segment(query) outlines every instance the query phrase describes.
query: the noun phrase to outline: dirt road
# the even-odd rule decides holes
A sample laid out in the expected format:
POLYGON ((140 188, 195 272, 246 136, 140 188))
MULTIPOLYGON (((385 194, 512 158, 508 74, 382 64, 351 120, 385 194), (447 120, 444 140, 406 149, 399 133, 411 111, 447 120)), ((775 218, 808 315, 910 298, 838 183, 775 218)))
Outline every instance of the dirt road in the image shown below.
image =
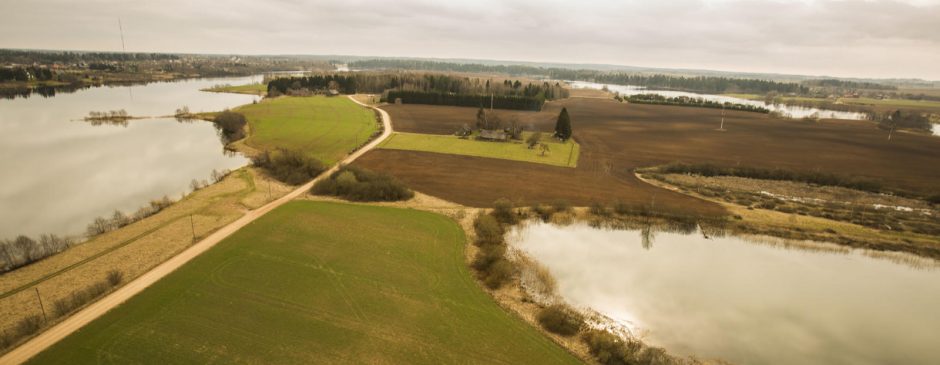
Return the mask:
MULTIPOLYGON (((337 170, 340 164, 350 163, 379 144, 392 133, 391 117, 382 109, 374 108, 381 114, 384 130, 380 136, 362 148, 349 155, 337 164, 311 181, 282 197, 246 214, 237 220, 213 233, 199 242, 117 290, 85 308, 1 357, 0 365, 22 363, 129 299, 199 255, 211 248, 233 233, 272 210, 293 199, 307 193, 316 182, 328 176, 337 170)), ((350 96, 349 99, 358 104, 368 108, 372 107, 362 103, 350 96)))

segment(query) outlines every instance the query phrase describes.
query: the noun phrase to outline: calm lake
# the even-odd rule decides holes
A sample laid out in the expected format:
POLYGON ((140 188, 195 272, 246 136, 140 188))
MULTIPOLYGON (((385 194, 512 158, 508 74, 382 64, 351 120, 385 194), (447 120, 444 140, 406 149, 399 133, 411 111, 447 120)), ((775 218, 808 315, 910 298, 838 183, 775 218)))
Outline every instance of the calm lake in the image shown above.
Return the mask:
POLYGON ((45 98, 35 94, 28 98, 0 100, 0 167, 3 183, 0 187, 0 240, 22 234, 33 236, 43 233, 78 234, 97 216, 110 215, 116 209, 131 213, 151 200, 167 196, 176 199, 188 191, 191 179, 208 179, 212 170, 235 169, 247 164, 248 160, 242 156, 226 153, 213 125, 207 122, 180 123, 172 118, 132 120, 126 125, 93 125, 80 120, 91 111, 126 110, 130 115, 151 117, 172 115, 178 107, 187 106, 192 112, 221 110, 252 102, 257 96, 203 92, 198 90, 220 84, 243 84, 262 81, 260 76, 232 78, 200 79, 148 84, 143 86, 99 87, 45 98))
POLYGON ((557 281, 559 294, 573 306, 591 308, 609 317, 649 343, 680 355, 695 355, 702 358, 720 358, 739 364, 940 364, 940 315, 940 273, 934 261, 924 261, 918 266, 870 256, 836 246, 810 243, 815 249, 791 248, 765 243, 756 243, 733 237, 704 238, 701 233, 686 234, 655 232, 645 241, 641 230, 605 230, 579 224, 564 227, 538 222, 515 230, 510 238, 513 245, 547 267, 557 281))
POLYGON ((750 105, 761 107, 774 111, 779 112, 783 115, 792 118, 802 118, 816 114, 821 118, 860 120, 867 119, 867 114, 863 113, 829 110, 807 107, 795 106, 791 106, 780 104, 766 104, 762 101, 756 101, 720 95, 701 94, 686 92, 648 89, 644 87, 627 85, 602 84, 598 83, 579 81, 567 81, 573 88, 580 88, 601 89, 606 86, 610 92, 617 92, 623 96, 628 96, 642 94, 655 94, 667 97, 683 97, 700 98, 711 101, 750 105))

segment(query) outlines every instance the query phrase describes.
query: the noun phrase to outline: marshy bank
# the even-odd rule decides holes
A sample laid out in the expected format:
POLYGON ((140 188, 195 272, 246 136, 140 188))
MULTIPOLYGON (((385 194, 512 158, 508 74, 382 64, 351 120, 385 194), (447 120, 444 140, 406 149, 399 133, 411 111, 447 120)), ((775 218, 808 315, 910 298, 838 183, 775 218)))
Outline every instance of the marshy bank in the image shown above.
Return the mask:
POLYGON ((682 225, 668 230, 654 224, 640 228, 631 228, 633 223, 614 229, 571 219, 567 225, 531 221, 512 229, 507 240, 510 248, 521 252, 545 268, 555 284, 557 300, 610 319, 614 325, 651 346, 662 346, 668 353, 726 360, 736 363, 792 364, 833 363, 877 364, 886 363, 932 363, 938 361, 933 346, 940 338, 935 330, 940 324, 933 312, 940 302, 940 271, 935 261, 897 254, 887 260, 875 253, 828 244, 733 237, 682 225), (894 298, 889 303, 875 298, 894 298))

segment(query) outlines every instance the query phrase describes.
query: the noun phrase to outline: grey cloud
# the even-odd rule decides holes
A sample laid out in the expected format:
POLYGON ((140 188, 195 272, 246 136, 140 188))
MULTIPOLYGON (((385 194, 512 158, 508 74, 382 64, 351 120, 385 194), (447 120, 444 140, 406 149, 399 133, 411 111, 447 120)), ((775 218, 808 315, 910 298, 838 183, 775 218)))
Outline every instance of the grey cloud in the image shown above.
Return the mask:
POLYGON ((634 1, 474 1, 470 2, 407 0, 394 2, 367 0, 333 1, 276 0, 272 1, 233 0, 224 2, 201 0, 135 1, 102 0, 78 2, 60 0, 14 1, 0 0, 0 13, 17 14, 0 23, 0 31, 7 35, 0 43, 0 47, 119 50, 116 26, 118 16, 123 20, 130 51, 242 53, 299 53, 504 59, 588 63, 608 63, 658 67, 683 67, 868 77, 920 77, 940 80, 940 1, 722 0, 634 1))

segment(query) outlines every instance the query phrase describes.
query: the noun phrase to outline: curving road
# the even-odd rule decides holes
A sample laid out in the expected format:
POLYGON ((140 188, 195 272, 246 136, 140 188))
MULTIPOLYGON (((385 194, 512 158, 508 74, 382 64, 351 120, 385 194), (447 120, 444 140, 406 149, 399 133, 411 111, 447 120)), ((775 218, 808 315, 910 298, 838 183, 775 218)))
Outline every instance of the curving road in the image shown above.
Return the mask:
POLYGON ((309 191, 316 182, 327 177, 337 170, 341 164, 350 163, 378 145, 392 133, 391 118, 384 110, 366 105, 349 96, 350 100, 365 107, 377 110, 381 114, 384 130, 380 136, 353 153, 313 180, 301 186, 284 196, 247 213, 237 220, 221 228, 199 242, 149 271, 122 287, 78 312, 4 355, 0 359, 0 365, 23 363, 39 353, 132 297, 202 253, 208 250, 238 230, 274 209, 309 191))

